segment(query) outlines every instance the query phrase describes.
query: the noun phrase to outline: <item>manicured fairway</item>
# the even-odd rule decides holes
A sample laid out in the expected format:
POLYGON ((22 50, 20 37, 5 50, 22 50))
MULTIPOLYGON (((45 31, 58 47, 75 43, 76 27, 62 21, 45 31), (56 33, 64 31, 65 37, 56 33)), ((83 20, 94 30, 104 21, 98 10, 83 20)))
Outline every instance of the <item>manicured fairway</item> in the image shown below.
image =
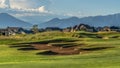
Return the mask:
MULTIPOLYGON (((24 38, 24 39, 19 39, 18 41, 18 38, 12 40, 8 39, 6 40, 8 41, 1 39, 0 42, 0 68, 120 68, 120 38, 111 38, 107 39, 95 38, 88 37, 82 38, 75 38, 78 39, 77 43, 84 43, 87 45, 82 47, 85 48, 91 48, 96 47, 109 46, 114 48, 110 48, 101 50, 96 50, 85 52, 81 53, 83 54, 73 55, 50 55, 52 56, 46 55, 36 55, 37 53, 42 52, 44 51, 40 50, 30 50, 26 51, 22 50, 17 50, 20 48, 18 47, 10 47, 12 44, 24 42, 32 42, 28 38, 26 41, 25 38, 26 37, 30 36, 29 38, 32 36, 32 39, 34 36, 34 38, 32 41, 33 42, 34 42, 33 40, 36 39, 35 41, 41 41, 41 38, 45 40, 45 39, 50 37, 48 35, 46 35, 46 38, 45 38, 41 37, 41 34, 39 34, 39 39, 37 38, 33 35, 23 36, 24 38), (10 43, 11 41, 11 45, 10 43)), ((61 34, 63 36, 57 35, 55 35, 55 39, 57 37, 66 37, 66 34, 61 34)), ((108 36, 110 37, 111 35, 115 35, 119 36, 119 34, 112 34, 108 36)), ((69 35, 67 34, 70 38, 68 39, 71 39, 71 37, 70 33, 69 35)), ((103 35, 106 36, 108 35, 103 35)))

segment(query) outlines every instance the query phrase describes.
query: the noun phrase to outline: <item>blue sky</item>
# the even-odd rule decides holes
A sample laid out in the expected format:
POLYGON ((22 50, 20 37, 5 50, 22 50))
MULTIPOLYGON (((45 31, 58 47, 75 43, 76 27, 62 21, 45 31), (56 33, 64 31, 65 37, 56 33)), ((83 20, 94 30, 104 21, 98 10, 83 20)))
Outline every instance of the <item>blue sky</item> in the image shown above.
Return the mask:
POLYGON ((119 9, 120 4, 120 0, 53 0, 54 2, 52 5, 52 10, 58 12, 63 12, 76 14, 75 13, 81 14, 82 17, 82 15, 85 16, 83 15, 88 16, 94 15, 92 16, 97 15, 103 15, 110 14, 119 13, 120 11, 120 7, 119 9))
POLYGON ((120 0, 0 0, 0 13, 8 13, 12 15, 25 21, 27 21, 33 23, 33 22, 36 23, 42 23, 42 22, 50 20, 50 19, 58 17, 59 18, 65 18, 74 16, 81 17, 91 16, 102 15, 107 15, 111 14, 120 13, 120 7, 119 9, 120 4, 120 0))

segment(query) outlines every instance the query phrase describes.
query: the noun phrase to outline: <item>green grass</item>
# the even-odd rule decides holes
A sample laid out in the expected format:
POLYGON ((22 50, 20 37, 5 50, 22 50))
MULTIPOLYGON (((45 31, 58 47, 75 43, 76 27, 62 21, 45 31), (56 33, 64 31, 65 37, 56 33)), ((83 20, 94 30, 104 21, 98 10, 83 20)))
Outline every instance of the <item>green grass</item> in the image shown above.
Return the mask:
MULTIPOLYGON (((54 32, 44 32, 46 33, 41 33, 34 35, 18 35, 16 39, 15 36, 10 37, 6 38, 2 37, 0 39, 0 68, 120 68, 120 39, 118 38, 111 38, 113 36, 120 36, 120 34, 118 33, 105 33, 107 34, 100 33, 88 33, 83 35, 87 37, 83 37, 85 38, 72 37, 74 33, 70 33, 54 32), (77 44, 83 43, 86 45, 81 47, 84 48, 89 48, 106 47, 112 47, 114 48, 110 48, 101 50, 96 50, 85 53, 78 55, 59 56, 51 56, 37 55, 35 54, 43 51, 37 50, 26 51, 18 50, 19 47, 12 48, 10 47, 12 44, 34 42, 42 42, 54 44, 62 44, 61 41, 64 43, 68 44, 73 43, 79 43, 77 44), (101 38, 93 37, 95 35, 93 34, 98 35, 111 37, 108 39, 106 40, 101 38)), ((82 34, 82 36, 84 32, 79 32, 76 34, 82 34)), ((13 46, 15 46, 14 44, 13 46)))

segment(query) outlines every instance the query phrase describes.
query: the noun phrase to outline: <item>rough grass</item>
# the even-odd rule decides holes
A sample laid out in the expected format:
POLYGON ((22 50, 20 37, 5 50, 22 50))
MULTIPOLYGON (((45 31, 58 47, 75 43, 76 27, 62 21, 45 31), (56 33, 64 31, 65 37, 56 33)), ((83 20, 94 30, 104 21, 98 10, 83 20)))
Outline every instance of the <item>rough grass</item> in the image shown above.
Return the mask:
MULTIPOLYGON (((95 37, 94 38, 90 35, 85 38, 77 38, 76 36, 77 41, 73 41, 76 43, 82 43, 86 44, 85 48, 83 45, 83 48, 88 49, 102 47, 112 47, 114 48, 110 48, 101 50, 96 50, 91 52, 85 53, 78 55, 60 56, 52 56, 36 55, 36 54, 40 52, 44 52, 45 51, 38 50, 34 50, 26 51, 18 50, 18 48, 30 47, 29 46, 29 45, 20 46, 18 45, 11 45, 15 47, 11 48, 10 46, 10 42, 12 44, 24 43, 35 42, 51 39, 61 38, 60 39, 62 38, 60 37, 65 38, 63 37, 70 39, 74 39, 70 37, 72 37, 72 34, 68 33, 49 32, 47 33, 42 33, 34 35, 30 35, 22 36, 20 34, 20 38, 12 38, 12 41, 11 38, 9 40, 9 36, 7 39, 3 37, 1 38, 0 39, 0 68, 120 68, 120 39, 118 38, 112 38, 112 35, 113 36, 120 36, 120 34, 118 33, 109 33, 105 34, 101 33, 95 33, 95 34, 104 36, 108 36, 111 37, 110 39, 107 39, 107 40, 95 37)), ((65 40, 62 39, 63 43, 65 40)))

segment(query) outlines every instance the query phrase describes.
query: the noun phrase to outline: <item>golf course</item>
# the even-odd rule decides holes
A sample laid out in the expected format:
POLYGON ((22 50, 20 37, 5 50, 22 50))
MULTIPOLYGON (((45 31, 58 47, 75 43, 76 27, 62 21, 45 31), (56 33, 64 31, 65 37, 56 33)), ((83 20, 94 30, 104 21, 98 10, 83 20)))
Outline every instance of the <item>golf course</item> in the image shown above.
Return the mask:
POLYGON ((118 32, 86 32, 82 31, 74 32, 65 32, 55 31, 51 31, 49 32, 43 32, 35 34, 26 34, 22 35, 20 34, 13 36, 0 36, 0 68, 120 68, 120 33, 118 32))

